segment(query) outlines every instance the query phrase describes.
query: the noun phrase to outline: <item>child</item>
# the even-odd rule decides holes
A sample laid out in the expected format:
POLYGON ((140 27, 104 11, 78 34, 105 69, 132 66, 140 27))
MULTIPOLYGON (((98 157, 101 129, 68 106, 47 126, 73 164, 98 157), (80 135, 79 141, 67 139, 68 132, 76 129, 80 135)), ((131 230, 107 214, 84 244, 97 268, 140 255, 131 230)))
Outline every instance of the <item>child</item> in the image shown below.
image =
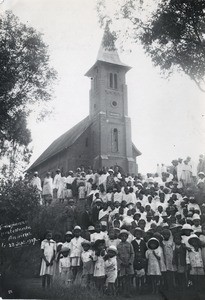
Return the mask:
POLYGON ((83 265, 83 270, 82 274, 83 280, 83 285, 86 287, 90 288, 90 285, 92 280, 94 268, 93 257, 93 252, 91 249, 91 243, 88 241, 86 240, 82 242, 82 244, 83 250, 81 254, 81 258, 83 265))
POLYGON ((131 242, 134 250, 135 255, 134 262, 134 268, 136 281, 136 285, 140 292, 144 282, 145 276, 145 272, 146 262, 145 253, 147 249, 146 244, 142 237, 143 233, 143 231, 141 228, 137 227, 136 226, 134 233, 135 239, 131 242))
POLYGON ((71 264, 73 275, 73 281, 75 281, 77 274, 80 268, 81 256, 82 250, 82 245, 81 245, 84 240, 81 236, 81 227, 79 226, 75 226, 73 233, 74 237, 72 239, 70 243, 70 247, 71 251, 70 252, 71 264))
POLYGON ((62 250, 63 243, 62 242, 58 242, 56 248, 57 248, 54 262, 54 271, 53 280, 58 281, 59 277, 59 261, 62 256, 61 250, 62 250))
POLYGON ((56 244, 54 240, 52 240, 52 234, 51 232, 47 232, 46 237, 41 243, 42 260, 41 265, 40 276, 42 276, 42 286, 44 289, 47 283, 47 287, 50 287, 51 281, 54 271, 53 262, 55 258, 56 248, 56 244))
POLYGON ((180 234, 175 234, 174 237, 174 243, 175 243, 173 255, 173 265, 176 266, 176 283, 179 288, 184 292, 186 284, 186 249, 182 243, 182 239, 180 234))
POLYGON ((108 239, 106 239, 106 247, 109 248, 110 246, 114 246, 117 247, 120 241, 121 240, 115 237, 115 233, 113 228, 112 227, 109 231, 108 235, 108 239))
POLYGON ((202 226, 202 232, 199 237, 200 241, 201 241, 201 245, 202 249, 201 248, 202 253, 202 257, 204 268, 205 270, 205 223, 203 223, 202 226))
POLYGON ((102 239, 96 240, 93 246, 94 252, 95 250, 93 260, 95 262, 94 265, 94 272, 93 274, 96 287, 99 291, 103 291, 105 280, 105 263, 104 259, 105 253, 105 240, 102 239))
POLYGON ((188 240, 191 234, 191 233, 193 230, 190 224, 184 224, 182 228, 182 233, 181 231, 182 237, 182 242, 187 248, 188 250, 190 246, 190 244, 189 246, 188 240))
POLYGON ((63 284, 68 285, 70 285, 71 281, 71 265, 69 253, 70 253, 70 248, 66 247, 62 247, 61 252, 63 256, 60 260, 59 263, 59 271, 61 279, 63 284))
POLYGON ((200 216, 198 214, 194 214, 192 218, 193 223, 192 228, 194 233, 199 230, 201 230, 201 225, 199 224, 201 224, 200 220, 200 216))
POLYGON ((120 237, 121 241, 117 247, 118 253, 118 261, 119 275, 122 279, 122 286, 123 290, 128 297, 130 295, 131 283, 131 279, 134 274, 133 264, 134 260, 134 250, 132 245, 128 242, 127 241, 129 234, 127 230, 123 229, 120 232, 119 239, 120 237))
POLYGON ((117 253, 117 248, 114 246, 110 246, 107 250, 107 256, 106 254, 104 258, 105 262, 105 268, 106 280, 106 284, 108 295, 110 295, 115 296, 116 294, 115 288, 115 284, 117 277, 117 261, 116 257, 117 253))
POLYGON ((67 231, 65 235, 65 242, 63 243, 63 247, 67 247, 70 248, 71 242, 73 235, 71 231, 67 231))
POLYGON ((150 276, 152 285, 152 293, 158 293, 158 288, 160 281, 161 274, 160 265, 160 257, 157 250, 159 247, 159 241, 155 238, 150 238, 147 244, 148 250, 147 250, 145 255, 147 259, 148 265, 147 271, 147 275, 150 276))
POLYGON ((202 280, 200 279, 204 277, 201 276, 204 275, 204 271, 203 264, 202 255, 200 245, 200 241, 198 237, 194 234, 193 234, 189 237, 188 242, 191 247, 189 251, 187 251, 186 261, 188 266, 188 268, 190 271, 190 277, 192 280, 194 284, 194 287, 196 291, 201 287, 200 282, 202 285, 202 280))
POLYGON ((86 197, 86 191, 85 182, 81 182, 79 183, 78 192, 78 199, 80 200, 84 200, 86 197))
POLYGON ((163 249, 166 267, 165 282, 165 288, 169 290, 170 292, 173 288, 174 284, 174 272, 175 270, 173 264, 173 258, 174 244, 170 229, 164 229, 162 232, 163 238, 164 236, 163 245, 163 249))
POLYGON ((96 223, 95 228, 95 232, 90 235, 90 239, 91 243, 96 243, 94 242, 100 239, 103 239, 104 238, 104 234, 101 230, 101 225, 100 223, 96 223))

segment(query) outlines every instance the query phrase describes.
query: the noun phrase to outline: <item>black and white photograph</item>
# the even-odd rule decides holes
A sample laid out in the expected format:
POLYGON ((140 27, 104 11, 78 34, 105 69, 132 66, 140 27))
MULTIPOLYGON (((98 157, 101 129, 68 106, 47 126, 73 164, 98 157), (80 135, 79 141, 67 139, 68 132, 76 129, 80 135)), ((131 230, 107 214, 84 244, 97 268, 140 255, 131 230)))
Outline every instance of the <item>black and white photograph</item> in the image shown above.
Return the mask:
POLYGON ((119 300, 205 300, 205 0, 0 0, 0 299, 119 300))

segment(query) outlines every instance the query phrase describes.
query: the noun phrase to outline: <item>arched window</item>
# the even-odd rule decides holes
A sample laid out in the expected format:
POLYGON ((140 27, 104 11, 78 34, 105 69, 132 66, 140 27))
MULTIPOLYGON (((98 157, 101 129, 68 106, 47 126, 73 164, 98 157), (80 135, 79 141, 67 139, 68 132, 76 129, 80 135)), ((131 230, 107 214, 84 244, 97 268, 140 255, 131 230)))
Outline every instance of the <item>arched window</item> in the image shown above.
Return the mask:
POLYGON ((112 134, 112 152, 118 152, 118 129, 116 128, 114 128, 112 134))
POLYGON ((117 81, 117 74, 114 74, 114 89, 117 89, 118 86, 117 81))
POLYGON ((109 76, 109 87, 112 88, 113 88, 113 73, 110 73, 109 76))

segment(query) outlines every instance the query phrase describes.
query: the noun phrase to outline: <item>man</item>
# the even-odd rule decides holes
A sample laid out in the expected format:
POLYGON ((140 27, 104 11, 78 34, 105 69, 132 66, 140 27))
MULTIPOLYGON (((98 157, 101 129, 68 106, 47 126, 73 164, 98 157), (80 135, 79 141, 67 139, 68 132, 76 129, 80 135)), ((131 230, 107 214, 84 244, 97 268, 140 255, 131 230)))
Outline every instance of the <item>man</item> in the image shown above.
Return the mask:
POLYGON ((38 176, 38 172, 36 171, 35 170, 33 178, 31 180, 31 185, 36 188, 39 195, 40 200, 40 204, 42 204, 41 192, 42 192, 41 180, 38 176))
POLYGON ((34 175, 31 181, 31 185, 34 187, 36 187, 39 192, 40 194, 42 190, 41 184, 41 180, 38 176, 38 172, 36 171, 35 170, 34 175))
POLYGON ((55 198, 58 198, 57 193, 58 195, 58 191, 60 187, 61 183, 61 173, 60 169, 57 169, 56 172, 56 174, 54 178, 53 186, 55 198))
POLYGON ((53 179, 51 177, 51 173, 49 172, 47 172, 46 177, 44 179, 43 183, 43 187, 42 194, 44 202, 44 205, 48 205, 52 202, 53 194, 53 179))

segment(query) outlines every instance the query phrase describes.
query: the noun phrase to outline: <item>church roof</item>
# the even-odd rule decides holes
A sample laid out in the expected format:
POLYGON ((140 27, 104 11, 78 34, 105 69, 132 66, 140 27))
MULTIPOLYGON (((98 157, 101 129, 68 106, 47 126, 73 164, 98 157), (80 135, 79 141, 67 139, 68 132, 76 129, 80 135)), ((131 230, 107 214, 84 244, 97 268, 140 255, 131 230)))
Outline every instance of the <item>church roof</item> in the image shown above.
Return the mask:
POLYGON ((132 147, 134 152, 136 155, 136 156, 140 156, 142 153, 138 150, 134 144, 135 143, 132 143, 132 147))
POLYGON ((34 163, 30 166, 28 170, 31 170, 35 168, 48 159, 67 148, 69 148, 82 134, 91 124, 91 122, 89 118, 89 116, 85 118, 73 127, 58 138, 46 149, 34 163))
POLYGON ((118 65, 127 69, 127 71, 131 69, 131 67, 121 62, 119 55, 114 43, 114 39, 108 28, 107 28, 104 33, 100 47, 98 52, 97 59, 94 65, 86 72, 85 76, 92 77, 93 72, 92 72, 95 67, 98 63, 99 62, 104 62, 106 63, 118 65))

